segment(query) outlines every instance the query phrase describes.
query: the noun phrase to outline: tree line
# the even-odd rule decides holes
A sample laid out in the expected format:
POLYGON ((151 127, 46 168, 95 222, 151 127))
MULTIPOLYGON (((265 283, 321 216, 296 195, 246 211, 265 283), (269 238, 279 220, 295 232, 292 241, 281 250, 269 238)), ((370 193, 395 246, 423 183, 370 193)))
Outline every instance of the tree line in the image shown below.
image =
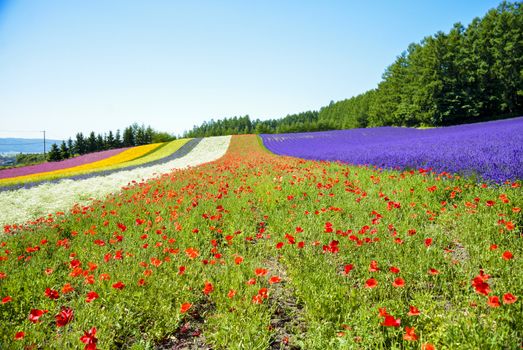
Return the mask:
POLYGON ((248 116, 228 118, 207 122, 195 127, 184 135, 190 137, 250 133, 276 133, 385 126, 443 126, 523 115, 523 15, 521 10, 522 2, 502 2, 497 8, 489 10, 483 18, 476 18, 466 27, 458 23, 447 33, 441 31, 409 46, 385 71, 380 82, 376 88, 351 98, 329 104, 319 110, 290 115, 282 119, 260 120, 251 121, 248 116))
POLYGON ((115 134, 111 131, 103 134, 96 134, 92 130, 87 137, 81 132, 77 133, 74 140, 70 137, 67 141, 63 141, 60 145, 53 143, 47 156, 49 161, 57 161, 67 159, 78 155, 124 147, 131 147, 160 142, 167 142, 176 138, 167 133, 156 131, 149 126, 139 125, 135 123, 124 129, 122 135, 118 129, 115 134))

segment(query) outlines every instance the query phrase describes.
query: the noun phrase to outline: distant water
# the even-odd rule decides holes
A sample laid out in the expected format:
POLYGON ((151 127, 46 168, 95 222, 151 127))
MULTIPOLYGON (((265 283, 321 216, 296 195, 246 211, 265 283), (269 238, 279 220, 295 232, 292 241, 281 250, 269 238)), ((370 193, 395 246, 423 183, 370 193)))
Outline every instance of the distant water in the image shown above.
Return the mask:
MULTIPOLYGON (((7 154, 30 153, 43 153, 44 146, 42 138, 38 139, 14 138, 0 138, 0 154, 7 154)), ((52 144, 54 143, 61 144, 62 140, 46 140, 46 150, 49 151, 52 144)))

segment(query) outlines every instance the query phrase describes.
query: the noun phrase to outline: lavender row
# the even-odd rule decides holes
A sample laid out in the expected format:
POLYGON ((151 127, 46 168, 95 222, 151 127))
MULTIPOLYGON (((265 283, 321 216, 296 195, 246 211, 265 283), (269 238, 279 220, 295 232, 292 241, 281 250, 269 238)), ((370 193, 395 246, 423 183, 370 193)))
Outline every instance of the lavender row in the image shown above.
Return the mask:
POLYGON ((118 154, 128 149, 127 147, 92 153, 87 154, 57 162, 49 162, 23 167, 0 170, 0 179, 21 176, 69 168, 86 164, 102 160, 118 154))
POLYGON ((467 176, 474 176, 499 183, 509 180, 523 179, 523 117, 511 119, 433 129, 421 129, 386 127, 289 134, 265 134, 261 136, 266 147, 274 153, 314 160, 340 161, 358 165, 373 165, 378 167, 398 169, 415 168, 431 168, 436 172, 445 172, 467 176))
POLYGON ((37 181, 20 185, 0 186, 0 192, 2 192, 20 189, 28 189, 42 184, 43 183, 57 183, 65 179, 72 180, 82 180, 100 176, 106 176, 121 171, 127 171, 137 169, 137 168, 148 167, 161 164, 166 163, 175 159, 180 158, 186 155, 199 144, 202 138, 196 138, 188 141, 173 153, 163 158, 137 165, 127 167, 95 172, 92 172, 84 174, 71 176, 57 179, 37 181))

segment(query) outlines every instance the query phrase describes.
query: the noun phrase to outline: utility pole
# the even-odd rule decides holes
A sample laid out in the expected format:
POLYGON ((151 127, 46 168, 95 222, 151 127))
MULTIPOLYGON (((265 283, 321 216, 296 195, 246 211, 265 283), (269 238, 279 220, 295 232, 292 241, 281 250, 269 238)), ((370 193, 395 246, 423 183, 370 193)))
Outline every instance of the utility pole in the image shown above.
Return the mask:
POLYGON ((43 137, 44 153, 44 161, 46 157, 46 132, 45 130, 41 132, 43 132, 43 137))

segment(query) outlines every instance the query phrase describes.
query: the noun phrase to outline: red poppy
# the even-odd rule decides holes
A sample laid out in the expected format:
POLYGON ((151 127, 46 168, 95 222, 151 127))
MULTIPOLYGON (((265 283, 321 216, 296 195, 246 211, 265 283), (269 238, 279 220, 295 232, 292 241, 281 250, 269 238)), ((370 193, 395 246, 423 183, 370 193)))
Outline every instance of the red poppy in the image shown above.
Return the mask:
POLYGON ((3 298, 1 302, 1 304, 5 304, 12 301, 12 298, 9 296, 7 296, 3 298))
POLYGON ((62 307, 60 313, 55 316, 56 323, 57 327, 62 327, 69 323, 73 318, 73 314, 74 314, 72 309, 67 307, 62 307))
POLYGON ((377 261, 373 260, 372 260, 369 267, 369 271, 372 272, 376 272, 380 270, 378 267, 378 265, 377 261))
POLYGON ((232 289, 228 292, 227 297, 231 299, 232 298, 236 295, 236 291, 232 289))
POLYGON ((405 285, 405 281, 401 278, 400 277, 396 278, 392 284, 393 286, 397 288, 399 287, 403 287, 405 285))
POLYGON ((369 278, 365 283, 365 288, 369 288, 370 289, 375 288, 378 284, 377 280, 373 278, 369 278))
POLYGON ((257 294, 252 297, 252 302, 255 304, 262 304, 263 302, 263 298, 258 294, 257 294))
POLYGON ((182 313, 186 313, 192 306, 192 304, 190 303, 183 303, 181 306, 180 312, 182 313))
POLYGON ((391 327, 399 327, 401 323, 401 321, 399 318, 397 319, 390 315, 386 315, 384 320, 382 324, 381 324, 382 326, 391 327))
POLYGON ((91 291, 87 293, 86 302, 89 303, 98 298, 99 298, 99 296, 95 291, 91 291))
POLYGON ((29 320, 33 323, 38 323, 41 316, 48 312, 48 310, 31 309, 29 316, 29 320))
POLYGON ((14 337, 15 340, 21 340, 25 337, 25 333, 22 331, 20 331, 16 333, 14 337))
POLYGON ((421 350, 435 350, 435 346, 433 344, 429 343, 425 343, 421 346, 421 350))
POLYGON ((256 279, 254 278, 249 279, 246 283, 248 285, 255 285, 256 283, 256 279))
POLYGON ((409 310, 408 315, 411 316, 416 316, 420 315, 420 311, 417 307, 413 306, 409 306, 409 310))
POLYGON ((143 278, 139 280, 138 280, 137 284, 139 285, 137 286, 144 286, 146 283, 144 279, 143 278))
POLYGON ((258 276, 263 276, 267 274, 269 270, 261 268, 257 268, 256 270, 255 268, 255 275, 258 276))
POLYGON ((488 299, 487 303, 490 307, 497 308, 495 307, 500 307, 500 301, 498 296, 490 296, 492 297, 488 297, 488 299))
POLYGON ((278 276, 271 276, 269 280, 269 284, 273 284, 281 282, 281 278, 278 276))
POLYGON ((80 337, 80 341, 86 345, 84 349, 95 350, 96 348, 96 344, 98 340, 96 337, 96 328, 92 327, 89 331, 85 331, 83 336, 80 337))
POLYGON ((281 249, 283 247, 284 243, 282 242, 278 242, 276 245, 276 249, 281 249))
POLYGON ((349 265, 345 265, 344 268, 344 273, 346 274, 350 273, 350 271, 354 268, 353 264, 347 264, 349 265))
POLYGON ((213 284, 209 282, 205 282, 204 289, 203 288, 203 293, 206 295, 210 294, 214 289, 213 284))
POLYGON ((184 266, 180 266, 179 269, 178 273, 179 275, 183 275, 185 273, 186 267, 184 266))
POLYGON ((242 258, 244 257, 239 256, 235 258, 235 264, 238 265, 242 263, 244 259, 242 258))
POLYGON ((493 250, 495 250, 499 247, 495 244, 491 244, 490 248, 488 248, 492 251, 493 250))
POLYGON ((516 302, 518 298, 512 294, 510 293, 505 293, 503 297, 503 303, 506 304, 511 304, 516 302))
POLYGON ((431 275, 436 275, 440 273, 437 269, 431 268, 430 268, 428 272, 431 275))
POLYGON ((508 261, 509 260, 513 259, 513 254, 509 251, 505 251, 502 255, 502 257, 503 259, 508 261))
POLYGON ((199 256, 199 251, 191 247, 185 250, 186 255, 191 259, 194 259, 199 256))
POLYGON ((391 266, 389 269, 390 272, 396 274, 400 272, 400 269, 394 266, 391 266))
POLYGON ((415 330, 414 327, 405 327, 405 333, 403 337, 404 340, 410 341, 414 341, 418 340, 418 336, 415 334, 415 330))
POLYGON ((426 238, 424 242, 424 243, 427 248, 431 246, 433 241, 433 239, 431 238, 426 238))
POLYGON ((387 312, 385 307, 381 308, 379 308, 379 316, 381 317, 385 317, 389 315, 387 312))
POLYGON ((70 284, 71 283, 66 283, 63 287, 61 291, 62 291, 63 294, 66 294, 71 292, 75 290, 74 289, 70 284))
POLYGON ((115 283, 111 286, 115 289, 123 290, 121 289, 125 288, 125 284, 122 283, 124 282, 119 281, 115 283))

